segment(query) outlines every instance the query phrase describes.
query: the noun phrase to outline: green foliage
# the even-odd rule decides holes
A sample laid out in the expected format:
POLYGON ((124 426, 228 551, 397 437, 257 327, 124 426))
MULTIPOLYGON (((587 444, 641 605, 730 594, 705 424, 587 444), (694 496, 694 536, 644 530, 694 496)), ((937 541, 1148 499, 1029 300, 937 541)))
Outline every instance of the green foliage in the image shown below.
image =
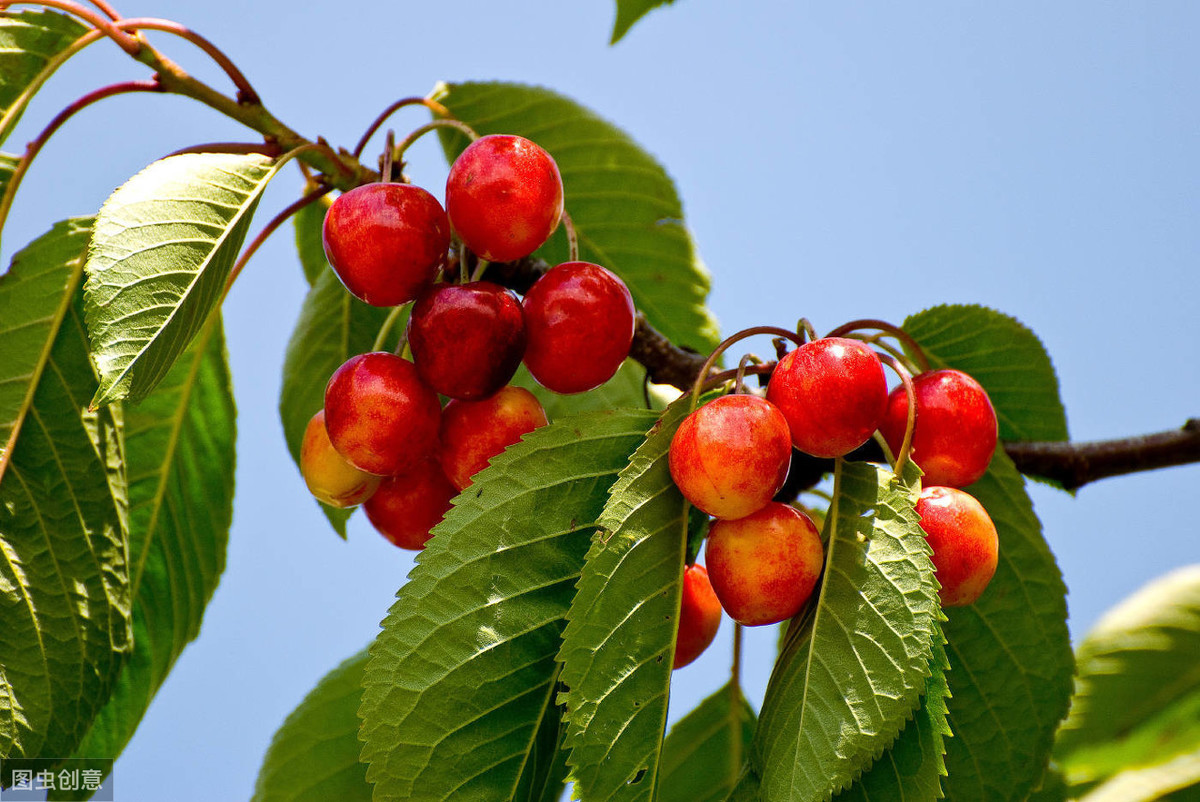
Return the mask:
POLYGON ((72 17, 55 12, 38 10, 24 10, 13 12, 6 10, 0 16, 0 144, 4 141, 15 126, 30 99, 54 70, 56 57, 88 29, 72 17))
POLYGON ((730 682, 705 700, 672 727, 663 745, 658 800, 662 802, 722 802, 734 788, 742 772, 744 760, 753 738, 757 717, 737 684, 730 682))
POLYGON ((199 635, 203 614, 223 572, 233 504, 235 451, 235 410, 220 314, 214 315, 149 398, 126 409, 126 446, 130 509, 130 569, 133 598, 134 650, 107 705, 102 709, 76 754, 85 757, 114 757, 119 755, 134 733, 152 699, 186 645, 199 635))
POLYGON ((655 8, 673 3, 675 0, 617 0, 617 13, 611 37, 610 44, 616 44, 632 27, 640 19, 655 8))
POLYGON ((0 197, 2 197, 13 175, 20 160, 20 157, 8 153, 0 152, 0 197))
MULTIPOLYGON (((674 343, 709 353, 719 340, 716 323, 704 304, 711 283, 683 221, 682 205, 672 181, 663 168, 622 131, 570 99, 541 88, 505 83, 464 83, 439 86, 432 97, 481 134, 500 133, 531 136, 555 158, 563 178, 567 208, 578 234, 581 259, 601 264, 621 276, 628 285, 638 309, 674 343)), ((567 247, 561 232, 539 251, 552 265, 567 260, 567 247)), ((440 129, 447 157, 453 159, 466 145, 466 137, 456 132, 440 129)))
POLYGON ((541 789, 548 783, 533 771, 552 771, 556 761, 543 759, 549 733, 556 731, 560 710, 554 703, 560 636, 592 532, 615 478, 656 418, 653 412, 609 411, 562 419, 534 432, 491 462, 439 524, 388 614, 367 665, 361 710, 364 759, 378 798, 511 799, 519 789, 541 789))
POLYGON ((1158 579, 1108 613, 1077 648, 1078 675, 1070 713, 1057 735, 1054 756, 1069 785, 1075 789, 1113 778, 1106 786, 1128 788, 1129 779, 1115 781, 1121 773, 1136 772, 1150 788, 1150 776, 1175 781, 1191 767, 1195 782, 1200 782, 1200 639, 1200 566, 1189 566, 1158 579))
POLYGON ((0 364, 0 424, 4 425, 0 463, 0 548, 6 557, 0 564, 0 700, 0 757, 66 757, 72 753, 111 690, 131 648, 131 601, 127 537, 128 527, 121 408, 89 410, 88 401, 97 386, 83 329, 81 292, 83 255, 90 233, 90 219, 63 221, 15 256, 10 271, 0 281, 0 351, 15 357, 0 364))
POLYGON ((263 759, 252 802, 371 802, 371 787, 366 778, 366 766, 359 762, 358 720, 356 711, 362 695, 362 681, 368 658, 365 648, 328 673, 287 718, 276 733, 263 759))
POLYGON ((1153 802, 1160 799, 1169 802, 1196 802, 1200 797, 1200 749, 1192 752, 1181 754, 1153 765, 1129 768, 1114 775, 1097 787, 1079 798, 1080 802, 1153 802))
POLYGON ((1057 377, 1049 357, 1037 336, 1020 322, 1002 313, 981 306, 965 305, 944 305, 931 308, 906 319, 902 327, 922 345, 935 368, 952 367, 968 373, 983 385, 996 409, 1001 440, 1067 440, 1068 436, 1065 412, 1060 398, 1057 377))
POLYGON ((939 611, 930 551, 913 509, 916 496, 915 469, 903 481, 879 465, 839 462, 835 477, 835 493, 825 525, 826 563, 818 598, 793 622, 766 692, 750 760, 766 799, 823 800, 847 786, 893 742, 918 704, 932 669, 939 611))
POLYGON ((93 356, 102 379, 93 404, 98 406, 124 397, 134 401, 144 398, 165 375, 222 298, 227 277, 241 247, 258 200, 280 164, 258 154, 181 154, 154 162, 111 195, 97 217, 86 269, 86 318, 93 356))
POLYGON ((325 215, 331 204, 330 197, 326 195, 300 209, 293 218, 294 241, 297 249, 297 253, 306 279, 310 287, 316 284, 318 279, 329 267, 324 250, 322 232, 325 215))
POLYGON ((950 609, 945 627, 950 661, 950 725, 954 735, 947 743, 945 792, 948 799, 1022 800, 1038 785, 1047 764, 1054 731, 1067 710, 1074 664, 1066 624, 1066 590, 1053 556, 1044 539, 1021 477, 1002 450, 998 450, 985 477, 967 489, 982 503, 995 523, 999 537, 999 564, 985 594, 973 605, 950 609))
POLYGON ((554 420, 560 417, 594 411, 623 408, 637 408, 645 406, 643 385, 645 369, 635 361, 627 359, 609 381, 591 391, 569 395, 562 395, 545 389, 535 381, 523 364, 510 383, 529 389, 542 404, 550 420, 554 420))
POLYGON ((564 699, 567 709, 569 760, 578 794, 588 800, 653 800, 659 781, 659 771, 681 598, 682 578, 688 538, 686 502, 672 481, 668 467, 668 450, 677 427, 688 412, 690 400, 685 398, 670 407, 622 472, 600 517, 570 611, 559 658, 563 665, 562 680, 569 690, 564 699))

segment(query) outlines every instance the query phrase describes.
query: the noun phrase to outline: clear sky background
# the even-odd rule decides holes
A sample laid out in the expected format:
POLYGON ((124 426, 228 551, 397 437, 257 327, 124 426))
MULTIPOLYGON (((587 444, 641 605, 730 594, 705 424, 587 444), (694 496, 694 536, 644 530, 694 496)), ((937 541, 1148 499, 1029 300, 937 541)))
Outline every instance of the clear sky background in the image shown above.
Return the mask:
MULTIPOLYGON (((1200 5, 1193 2, 936 2, 892 4, 682 0, 649 16, 616 47, 607 46, 614 10, 611 0, 551 0, 306 3, 119 0, 125 15, 175 18, 218 42, 243 69, 274 113, 298 131, 350 147, 380 108, 402 96, 427 93, 438 80, 501 79, 542 84, 569 95, 625 129, 676 177, 688 221, 715 281, 710 302, 726 334, 757 323, 786 326, 807 315, 821 331, 860 316, 895 320, 938 303, 983 303, 1016 316, 1040 335, 1056 364, 1073 439, 1111 438, 1174 428, 1200 413, 1197 303, 1200 299, 1200 5)), ((252 261, 225 306, 239 413, 238 489, 226 571, 197 642, 185 651, 115 771, 118 800, 235 800, 249 797, 263 752, 280 722, 326 671, 370 641, 412 562, 356 516, 344 543, 326 525, 288 457, 276 411, 282 355, 306 288, 288 233, 281 233, 252 261)), ((1101 481, 1072 497, 1035 485, 1031 493, 1069 585, 1072 634, 1078 639, 1110 605, 1174 565, 1200 561, 1193 502, 1200 466, 1101 481)), ((254 138, 217 114, 184 99, 137 96, 113 99, 80 115, 52 140, 23 186, 4 236, 3 258, 65 216, 93 213, 113 189, 154 158, 196 142, 254 138)), ((114 47, 96 45, 60 72, 28 113, 7 149, 16 150, 66 102, 103 83, 146 76, 114 47)), ((674 678, 673 721, 726 680, 732 628, 727 620, 712 650, 674 678)), ((745 679, 751 700, 761 700, 774 652, 774 630, 751 633, 745 679)), ((413 150, 412 176, 440 197, 446 168, 431 139, 413 150)), ((290 169, 267 191, 258 224, 298 195, 301 179, 290 169)), ((167 54, 223 87, 222 80, 186 43, 156 38, 167 54)), ((400 134, 425 120, 414 110, 391 122, 400 134)))

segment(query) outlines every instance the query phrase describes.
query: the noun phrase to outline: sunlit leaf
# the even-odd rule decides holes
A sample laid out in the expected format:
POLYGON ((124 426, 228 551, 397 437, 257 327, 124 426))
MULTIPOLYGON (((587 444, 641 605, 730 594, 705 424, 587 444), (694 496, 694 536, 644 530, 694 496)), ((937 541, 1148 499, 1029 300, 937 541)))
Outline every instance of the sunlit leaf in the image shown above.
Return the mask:
POLYGON ((1154 802, 1158 800, 1169 800, 1173 802, 1193 802, 1200 797, 1200 749, 1150 766, 1142 766, 1119 772, 1094 789, 1079 798, 1079 802, 1154 802))
POLYGON ((0 144, 4 141, 17 123, 29 100, 53 70, 51 62, 73 42, 86 32, 87 28, 73 17, 51 11, 25 9, 0 13, 0 144))
POLYGON ((615 44, 644 16, 652 10, 658 7, 671 4, 675 0, 616 0, 617 13, 611 37, 610 44, 615 44))

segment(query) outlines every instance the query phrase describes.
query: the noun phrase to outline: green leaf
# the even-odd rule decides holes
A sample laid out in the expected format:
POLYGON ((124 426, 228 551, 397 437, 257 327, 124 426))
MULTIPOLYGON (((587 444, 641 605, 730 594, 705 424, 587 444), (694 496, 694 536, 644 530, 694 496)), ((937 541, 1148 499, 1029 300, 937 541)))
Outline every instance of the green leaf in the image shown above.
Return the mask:
POLYGON ((912 508, 916 497, 915 471, 907 484, 879 465, 839 462, 835 474, 835 493, 826 522, 826 563, 817 601, 791 623, 786 645, 768 684, 751 758, 767 799, 824 800, 847 786, 892 744, 918 705, 931 669, 939 609, 929 547, 912 508))
POLYGON ((945 738, 951 734, 947 721, 947 702, 949 690, 946 672, 949 666, 939 625, 935 638, 933 669, 927 681, 921 707, 906 725, 890 748, 849 788, 837 796, 838 802, 883 802, 888 799, 900 802, 929 802, 943 798, 941 779, 946 773, 944 761, 945 738))
POLYGON ((542 404, 550 420, 586 412, 623 408, 645 408, 645 394, 643 388, 645 369, 635 361, 627 359, 610 380, 593 390, 579 394, 563 395, 545 389, 535 381, 523 364, 510 383, 530 390, 542 404))
POLYGON ((98 214, 86 268, 86 316, 92 351, 102 381, 92 405, 99 406, 125 397, 134 402, 145 397, 164 376, 218 304, 259 199, 280 164, 259 154, 181 154, 154 162, 111 195, 98 214))
POLYGON ((1159 800, 1193 801, 1200 798, 1200 749, 1189 753, 1177 755, 1171 759, 1154 765, 1131 768, 1118 773, 1085 795, 1079 798, 1079 802, 1152 802, 1159 800))
POLYGON ((599 521, 570 611, 559 657, 566 693, 569 759, 577 794, 588 801, 653 799, 658 785, 687 543, 686 503, 670 477, 667 455, 675 430, 688 411, 687 399, 669 408, 619 476, 599 521))
POLYGON ((1052 554, 1045 541, 1021 477, 1003 451, 998 448, 987 474, 970 488, 992 517, 999 535, 999 562, 995 575, 981 598, 973 605, 949 609, 945 631, 950 662, 950 725, 955 737, 947 741, 947 780, 943 783, 947 799, 1022 800, 1037 787, 1046 768, 1055 729, 1067 710, 1074 665, 1066 622, 1066 590, 1052 554))
MULTIPOLYGON (((376 337, 391 310, 367 305, 349 294, 331 269, 326 267, 307 294, 285 354, 279 406, 280 415, 289 452, 298 467, 304 431, 311 417, 323 408, 325 387, 332 373, 351 356, 370 351, 376 337)), ((336 531, 345 539, 346 523, 353 509, 337 509, 317 502, 336 531)), ((391 351, 403 330, 407 318, 405 313, 394 325, 385 346, 391 351)))
POLYGON ((662 777, 657 798, 659 802, 720 802, 726 799, 738 781, 753 738, 757 717, 737 684, 729 683, 704 700, 692 711, 672 727, 664 743, 662 761, 662 777))
POLYGON ((116 758, 131 738, 152 699, 186 645, 199 635, 203 614, 223 571, 234 497, 235 409, 220 314, 214 315, 165 378, 143 402, 126 409, 126 440, 130 509, 130 555, 135 649, 108 704, 102 709, 76 756, 116 758))
POLYGON ((315 284, 322 273, 330 268, 324 250, 322 231, 325 215, 331 204, 328 194, 303 207, 293 216, 294 236, 297 251, 305 277, 311 287, 315 284))
POLYGON ((638 21, 651 10, 658 7, 671 4, 675 0, 616 0, 617 14, 611 37, 610 44, 616 44, 632 27, 638 21))
POLYGON ((1070 713, 1056 736, 1055 759, 1071 786, 1099 781, 1128 768, 1154 766, 1180 754, 1200 751, 1200 565, 1193 565, 1159 578, 1109 612, 1080 644, 1076 652, 1078 671, 1070 713))
POLYGON ((15 126, 30 99, 58 65, 56 59, 69 45, 89 30, 73 17, 55 12, 38 10, 21 10, 16 12, 5 10, 0 16, 0 144, 4 141, 15 126))
POLYGON ((71 754, 109 694, 132 646, 127 532, 128 528, 121 407, 90 411, 87 402, 97 386, 82 323, 82 267, 90 220, 63 221, 15 256, 9 273, 0 280, 0 352, 7 355, 0 368, 0 418, 4 447, 0 460, 0 647, 4 665, 0 683, 0 757, 65 758, 71 754))
POLYGON ((401 588, 370 651, 361 709, 363 754, 378 799, 511 799, 517 789, 543 786, 528 779, 529 769, 554 765, 540 758, 548 726, 557 727, 559 709, 554 703, 560 635, 593 529, 615 478, 656 418, 653 412, 611 411, 562 419, 537 430, 493 460, 455 504, 418 558, 409 582, 401 588))
POLYGON ((0 152, 0 197, 2 197, 20 161, 20 157, 11 154, 0 152))
POLYGON ((366 649, 346 660, 326 675, 287 718, 275 734, 263 760, 256 783, 253 802, 370 802, 373 794, 366 778, 367 766, 358 760, 360 744, 357 737, 359 722, 356 711, 362 697, 362 681, 368 658, 366 649))
POLYGON ((1065 412, 1060 398, 1057 377, 1047 352, 1035 334, 1017 320, 994 310, 974 305, 943 305, 926 310, 907 319, 902 327, 921 344, 935 368, 952 367, 968 373, 984 386, 996 410, 1001 441, 1067 440, 1068 436, 1065 412))
MULTIPOLYGON (((663 168, 619 129, 568 98, 540 88, 510 83, 440 84, 432 97, 481 134, 498 133, 518 134, 533 139, 554 157, 563 177, 566 205, 578 234, 581 259, 602 264, 624 278, 637 305, 655 327, 675 343, 707 354, 719 342, 716 322, 705 304, 711 280, 683 223, 683 208, 673 183, 663 168)), ((567 260, 566 240, 561 231, 538 252, 552 264, 567 260)), ((438 129, 448 158, 453 159, 466 146, 465 136, 447 129, 438 129)))

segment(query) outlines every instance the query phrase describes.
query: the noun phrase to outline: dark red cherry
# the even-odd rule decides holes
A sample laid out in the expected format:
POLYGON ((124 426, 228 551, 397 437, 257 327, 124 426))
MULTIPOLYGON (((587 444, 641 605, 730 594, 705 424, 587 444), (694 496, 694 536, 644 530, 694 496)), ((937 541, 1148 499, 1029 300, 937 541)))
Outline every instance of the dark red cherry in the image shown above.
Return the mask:
POLYGON ((451 500, 458 492, 446 477, 436 457, 428 457, 403 473, 384 479, 376 491, 363 506, 369 521, 381 534, 398 547, 413 550, 422 549, 430 537, 432 528, 439 522, 451 507, 451 500))

